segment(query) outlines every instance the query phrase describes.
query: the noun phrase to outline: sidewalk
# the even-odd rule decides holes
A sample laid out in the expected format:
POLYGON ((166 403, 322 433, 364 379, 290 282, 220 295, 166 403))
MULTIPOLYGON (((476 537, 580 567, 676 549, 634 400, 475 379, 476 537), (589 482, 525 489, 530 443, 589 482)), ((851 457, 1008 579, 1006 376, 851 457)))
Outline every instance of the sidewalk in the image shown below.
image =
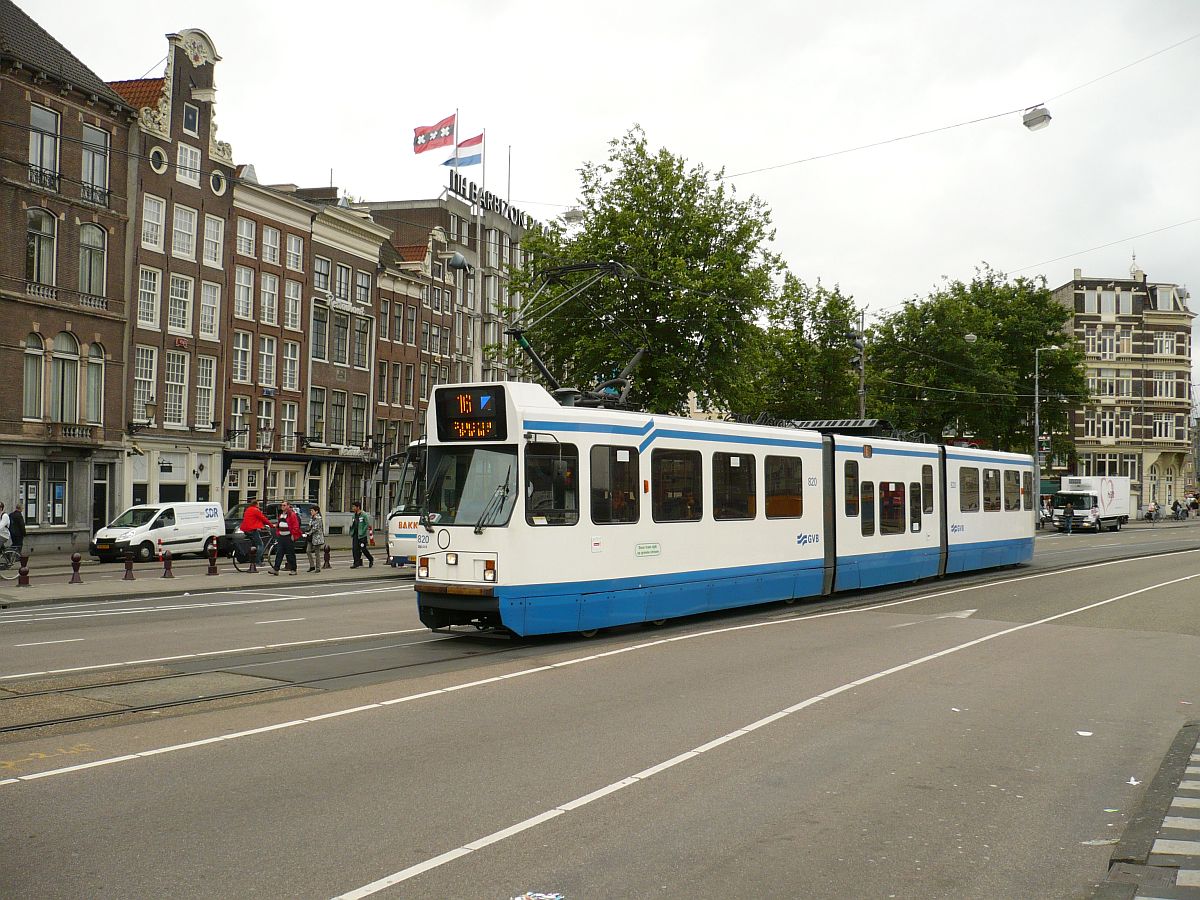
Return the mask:
POLYGON ((52 604, 124 599, 256 588, 286 591, 316 583, 326 584, 369 579, 393 579, 411 585, 413 566, 394 568, 386 563, 386 546, 370 548, 376 561, 374 566, 352 569, 348 538, 338 541, 336 535, 331 544, 330 569, 307 573, 307 557, 298 554, 298 575, 282 572, 277 576, 269 576, 266 565, 255 574, 239 573, 227 556, 217 559, 218 576, 207 575, 209 562, 195 557, 173 561, 173 578, 163 578, 163 563, 156 561, 134 564, 134 581, 124 581, 124 563, 100 563, 93 559, 83 562, 80 571, 83 584, 69 584, 72 572, 69 554, 34 555, 29 558, 30 586, 18 587, 17 579, 0 581, 0 609, 12 609, 52 604))

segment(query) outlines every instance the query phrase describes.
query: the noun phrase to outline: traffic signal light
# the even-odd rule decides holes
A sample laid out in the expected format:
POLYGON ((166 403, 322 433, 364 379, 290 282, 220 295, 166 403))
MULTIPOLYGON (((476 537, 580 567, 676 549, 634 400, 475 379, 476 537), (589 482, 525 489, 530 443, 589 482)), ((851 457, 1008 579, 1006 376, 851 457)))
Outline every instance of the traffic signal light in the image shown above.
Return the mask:
POLYGON ((856 332, 852 332, 847 335, 856 351, 850 360, 851 366, 862 373, 865 367, 865 345, 863 335, 856 332))
POLYGON ((1046 453, 1050 451, 1051 447, 1051 443, 1050 436, 1046 434, 1038 435, 1038 451, 1042 453, 1046 453))

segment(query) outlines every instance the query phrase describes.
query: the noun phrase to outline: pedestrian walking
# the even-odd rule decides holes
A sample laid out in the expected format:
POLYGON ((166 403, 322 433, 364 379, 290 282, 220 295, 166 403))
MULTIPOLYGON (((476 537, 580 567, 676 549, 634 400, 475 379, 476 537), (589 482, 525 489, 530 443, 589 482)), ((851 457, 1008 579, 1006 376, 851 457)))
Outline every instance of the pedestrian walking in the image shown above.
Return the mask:
POLYGON ((26 526, 23 514, 23 504, 18 502, 15 506, 10 516, 9 528, 13 549, 19 554, 21 553, 26 532, 26 526))
POLYGON ((11 520, 9 515, 5 510, 4 504, 0 501, 0 550, 6 549, 12 544, 11 531, 11 520))
POLYGON ((265 545, 263 540, 262 531, 270 528, 270 522, 259 506, 259 502, 256 498, 250 500, 244 513, 239 528, 250 540, 254 547, 256 565, 262 565, 265 555, 265 545))
POLYGON ((369 523, 366 515, 362 509, 361 503, 355 501, 352 505, 353 514, 350 528, 353 562, 351 568, 362 567, 362 559, 364 555, 368 562, 368 567, 373 567, 374 559, 368 548, 369 523))
POLYGON ((307 571, 311 573, 320 571, 320 554, 326 542, 323 519, 319 508, 315 505, 310 508, 308 524, 307 541, 306 550, 309 563, 309 567, 307 571))
POLYGON ((281 505, 276 527, 277 545, 274 563, 268 572, 273 575, 278 575, 283 562, 286 556, 289 574, 293 575, 297 574, 297 561, 295 551, 295 539, 300 533, 300 527, 298 515, 288 502, 284 501, 281 505))
POLYGON ((1074 510, 1073 505, 1069 500, 1065 506, 1063 517, 1065 528, 1065 533, 1069 535, 1072 533, 1073 515, 1074 510))

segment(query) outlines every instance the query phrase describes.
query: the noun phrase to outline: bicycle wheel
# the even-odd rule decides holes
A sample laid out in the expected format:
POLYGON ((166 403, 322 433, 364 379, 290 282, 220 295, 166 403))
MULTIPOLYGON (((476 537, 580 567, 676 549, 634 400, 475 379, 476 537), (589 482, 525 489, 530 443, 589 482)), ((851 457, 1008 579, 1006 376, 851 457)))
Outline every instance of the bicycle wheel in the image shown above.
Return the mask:
POLYGON ((20 558, 16 551, 12 549, 8 549, 0 552, 0 578, 7 580, 11 580, 18 577, 20 565, 20 558))

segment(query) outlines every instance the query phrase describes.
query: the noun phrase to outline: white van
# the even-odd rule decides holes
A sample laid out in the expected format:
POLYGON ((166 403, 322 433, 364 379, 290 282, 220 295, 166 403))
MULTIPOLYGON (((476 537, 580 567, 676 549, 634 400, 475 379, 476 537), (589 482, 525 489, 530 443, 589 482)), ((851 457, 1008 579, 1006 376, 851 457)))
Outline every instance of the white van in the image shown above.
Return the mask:
POLYGON ((173 555, 189 552, 206 554, 225 532, 225 524, 220 505, 215 503, 183 502, 134 506, 125 511, 107 526, 98 530, 92 540, 89 549, 90 554, 104 561, 121 559, 128 549, 138 561, 148 561, 156 557, 161 550, 170 550, 173 555))

